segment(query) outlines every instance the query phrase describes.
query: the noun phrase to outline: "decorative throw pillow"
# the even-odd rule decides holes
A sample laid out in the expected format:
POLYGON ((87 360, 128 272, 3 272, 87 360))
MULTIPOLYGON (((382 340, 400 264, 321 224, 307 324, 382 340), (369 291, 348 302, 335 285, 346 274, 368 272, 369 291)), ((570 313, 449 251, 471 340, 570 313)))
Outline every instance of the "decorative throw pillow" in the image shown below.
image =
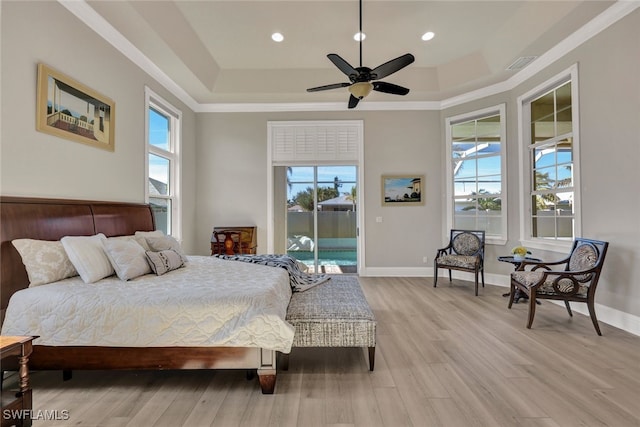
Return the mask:
POLYGON ((78 273, 68 257, 62 244, 60 241, 48 241, 29 239, 14 239, 12 243, 20 255, 23 263, 27 272, 31 287, 42 285, 78 275, 78 273))
POLYGON ((166 236, 162 230, 156 230, 154 231, 136 231, 135 236, 136 240, 146 251, 151 250, 148 245, 146 241, 146 237, 161 237, 166 236))
POLYGON ((162 275, 168 272, 182 267, 184 263, 180 254, 176 251, 172 249, 156 252, 150 251, 146 251, 145 254, 152 271, 158 275, 162 275))
POLYGON ((118 277, 124 281, 150 273, 151 271, 150 267, 145 256, 145 249, 132 238, 128 239, 115 237, 106 239, 102 241, 106 254, 118 277))
POLYGON ((102 241, 107 239, 104 234, 100 233, 93 236, 66 236, 60 239, 68 256, 74 266, 85 283, 92 283, 109 276, 113 275, 115 272, 105 252, 102 241))
POLYGON ((171 249, 177 252, 181 257, 183 262, 187 262, 188 259, 180 244, 174 237, 170 236, 163 236, 161 237, 147 237, 146 240, 150 250, 155 252, 167 250, 171 249))

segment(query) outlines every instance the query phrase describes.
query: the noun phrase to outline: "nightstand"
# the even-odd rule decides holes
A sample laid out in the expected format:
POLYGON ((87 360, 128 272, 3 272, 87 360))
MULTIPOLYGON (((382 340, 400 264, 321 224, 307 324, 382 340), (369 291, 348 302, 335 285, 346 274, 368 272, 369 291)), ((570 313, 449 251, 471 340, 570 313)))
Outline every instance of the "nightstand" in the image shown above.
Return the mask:
MULTIPOLYGON (((29 336, 0 336, 0 358, 3 362, 6 358, 17 356, 19 381, 19 390, 6 391, 2 389, 1 400, 2 409, 1 416, 1 427, 16 425, 19 426, 31 426, 32 392, 29 381, 28 359, 31 354, 33 349, 32 342, 37 337, 29 336)), ((1 371, 3 375, 4 370, 1 371)))

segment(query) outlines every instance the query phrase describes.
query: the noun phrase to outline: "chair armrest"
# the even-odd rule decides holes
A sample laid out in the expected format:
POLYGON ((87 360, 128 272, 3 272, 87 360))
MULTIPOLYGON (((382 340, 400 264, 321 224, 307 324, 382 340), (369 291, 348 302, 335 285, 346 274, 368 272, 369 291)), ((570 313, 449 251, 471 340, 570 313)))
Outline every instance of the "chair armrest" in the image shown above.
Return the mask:
POLYGON ((452 244, 450 242, 448 245, 442 248, 437 249, 437 253, 436 257, 440 256, 441 255, 446 255, 448 250, 452 247, 452 244))
MULTIPOLYGON (((545 272, 547 276, 559 276, 569 278, 576 276, 587 276, 597 271, 599 269, 595 267, 584 270, 565 271, 553 270, 547 271, 545 272)), ((582 279, 578 281, 583 281, 582 279)))
POLYGON ((561 260, 555 261, 542 261, 528 260, 526 259, 521 262, 516 271, 521 271, 525 270, 527 266, 532 266, 531 271, 533 271, 542 268, 552 271, 553 270, 550 266, 554 266, 558 265, 567 264, 569 260, 568 256, 567 258, 561 260))
POLYGON ((543 261, 540 263, 547 265, 555 265, 568 264, 570 260, 571 256, 572 255, 569 255, 562 259, 555 261, 543 261))
MULTIPOLYGON (((544 271, 539 281, 531 286, 531 289, 536 289, 543 285, 544 283, 549 282, 553 283, 554 290, 559 294, 567 296, 575 296, 580 290, 580 284, 584 284, 590 282, 593 276, 591 275, 596 269, 587 269, 589 270, 571 271, 556 271, 552 270, 544 271), (561 280, 570 280, 574 285, 570 287, 564 286, 560 287, 561 280)), ((589 289, 593 289, 591 285, 589 289)))
POLYGON ((526 271, 526 267, 531 266, 530 271, 533 271, 538 269, 543 268, 547 270, 551 270, 547 265, 549 264, 543 261, 528 260, 524 259, 526 260, 521 261, 517 268, 516 267, 515 271, 526 271))

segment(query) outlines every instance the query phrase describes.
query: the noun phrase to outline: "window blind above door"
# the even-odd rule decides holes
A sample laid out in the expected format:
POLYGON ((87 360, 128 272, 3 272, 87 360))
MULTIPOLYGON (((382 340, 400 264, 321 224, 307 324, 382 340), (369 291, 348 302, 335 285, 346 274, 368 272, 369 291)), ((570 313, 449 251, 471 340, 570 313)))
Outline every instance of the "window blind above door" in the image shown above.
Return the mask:
POLYGON ((285 162, 326 161, 358 161, 360 142, 362 138, 362 121, 320 121, 318 122, 269 122, 269 133, 271 140, 272 160, 274 164, 285 162))

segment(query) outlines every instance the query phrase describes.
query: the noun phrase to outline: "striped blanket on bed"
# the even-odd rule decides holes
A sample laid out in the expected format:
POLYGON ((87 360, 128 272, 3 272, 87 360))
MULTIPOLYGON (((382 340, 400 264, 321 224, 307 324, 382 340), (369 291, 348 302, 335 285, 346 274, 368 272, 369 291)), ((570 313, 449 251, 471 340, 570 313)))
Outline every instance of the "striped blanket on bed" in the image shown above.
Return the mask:
POLYGON ((291 288, 293 292, 301 292, 320 284, 331 278, 326 274, 309 274, 302 270, 299 262, 294 258, 288 255, 278 255, 274 254, 260 255, 232 255, 218 254, 213 256, 223 259, 237 261, 246 262, 275 267, 285 268, 289 275, 291 288))

